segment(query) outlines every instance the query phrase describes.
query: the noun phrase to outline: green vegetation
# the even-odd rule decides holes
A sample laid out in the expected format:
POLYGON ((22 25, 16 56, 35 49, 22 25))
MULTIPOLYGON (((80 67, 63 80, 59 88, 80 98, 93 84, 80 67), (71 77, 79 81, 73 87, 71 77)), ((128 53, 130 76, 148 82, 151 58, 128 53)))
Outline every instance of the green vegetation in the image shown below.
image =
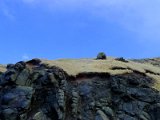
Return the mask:
POLYGON ((102 59, 102 60, 107 58, 105 53, 104 52, 100 52, 100 54, 99 52, 96 59, 102 59))

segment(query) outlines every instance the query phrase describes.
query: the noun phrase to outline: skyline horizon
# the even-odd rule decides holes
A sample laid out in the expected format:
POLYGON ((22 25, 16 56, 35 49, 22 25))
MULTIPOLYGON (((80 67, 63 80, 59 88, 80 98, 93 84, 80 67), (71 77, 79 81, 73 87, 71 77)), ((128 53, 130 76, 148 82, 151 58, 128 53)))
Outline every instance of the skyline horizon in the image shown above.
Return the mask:
POLYGON ((129 58, 149 58, 160 57, 160 46, 159 48, 160 40, 160 13, 159 15, 160 7, 159 8, 160 2, 159 0, 150 1, 142 0, 129 1, 125 0, 111 0, 113 1, 107 0, 74 0, 76 1, 70 0, 67 1, 63 0, 55 1, 57 0, 38 0, 16 0, 12 1, 8 0, 1 0, 0 5, 0 42, 1 40, 0 54, 1 56, 0 63, 14 63, 18 61, 25 60, 33 58, 46 58, 50 59, 67 58, 86 58, 94 57, 101 51, 106 53, 106 55, 111 56, 129 58))

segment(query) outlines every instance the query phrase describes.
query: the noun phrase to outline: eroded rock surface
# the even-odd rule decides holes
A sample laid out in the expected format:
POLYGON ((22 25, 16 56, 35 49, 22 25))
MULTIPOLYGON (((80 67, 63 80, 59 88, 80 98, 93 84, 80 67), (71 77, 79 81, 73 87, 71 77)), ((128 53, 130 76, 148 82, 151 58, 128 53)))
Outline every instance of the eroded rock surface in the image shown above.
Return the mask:
POLYGON ((150 87, 155 83, 152 79, 146 76, 136 73, 120 75, 109 76, 109 75, 94 74, 87 76, 87 74, 83 76, 83 74, 79 77, 75 77, 75 78, 68 76, 66 72, 59 68, 54 66, 49 66, 45 64, 41 64, 40 60, 36 59, 26 62, 19 62, 15 64, 16 65, 11 64, 7 66, 7 71, 0 76, 0 120, 160 120, 160 92, 150 87))

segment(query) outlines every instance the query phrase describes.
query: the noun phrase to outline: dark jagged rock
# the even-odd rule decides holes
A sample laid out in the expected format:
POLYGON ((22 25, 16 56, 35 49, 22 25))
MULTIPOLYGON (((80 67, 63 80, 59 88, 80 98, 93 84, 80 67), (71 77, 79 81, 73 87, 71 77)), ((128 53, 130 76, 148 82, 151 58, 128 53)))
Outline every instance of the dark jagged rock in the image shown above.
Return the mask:
POLYGON ((156 103, 158 104, 152 104, 154 105, 150 106, 150 108, 149 112, 151 116, 151 119, 156 120, 160 120, 160 103, 156 103))
POLYGON ((115 60, 123 62, 129 62, 127 60, 122 57, 118 58, 115 59, 115 60))
POLYGON ((23 114, 22 113, 28 110, 29 110, 29 109, 31 105, 32 95, 33 97, 34 92, 33 88, 29 87, 25 87, 17 86, 18 87, 10 88, 4 88, 1 93, 0 95, 1 97, 0 101, 1 105, 1 119, 8 120, 15 120, 19 119, 19 116, 23 114))
POLYGON ((132 61, 140 63, 148 63, 158 67, 160 67, 160 56, 159 58, 155 58, 149 59, 150 58, 146 59, 131 59, 132 61))
POLYGON ((5 68, 10 69, 14 68, 14 64, 7 64, 7 67, 5 68))
POLYGON ((140 75, 142 74, 133 73, 121 75, 112 75, 104 74, 103 76, 96 74, 92 73, 78 76, 74 80, 64 71, 60 68, 55 66, 50 66, 43 64, 37 65, 41 62, 38 60, 34 60, 26 63, 24 62, 19 62, 14 65, 7 65, 7 71, 0 76, 0 120, 160 120, 160 92, 152 88, 153 80, 146 76, 140 75), (34 64, 36 66, 29 67, 29 63, 33 65, 34 64))
POLYGON ((40 65, 41 61, 40 59, 36 58, 35 58, 31 60, 26 62, 27 64, 36 65, 40 65))
POLYGON ((22 61, 19 62, 14 65, 14 69, 21 71, 22 70, 26 67, 26 63, 22 61))

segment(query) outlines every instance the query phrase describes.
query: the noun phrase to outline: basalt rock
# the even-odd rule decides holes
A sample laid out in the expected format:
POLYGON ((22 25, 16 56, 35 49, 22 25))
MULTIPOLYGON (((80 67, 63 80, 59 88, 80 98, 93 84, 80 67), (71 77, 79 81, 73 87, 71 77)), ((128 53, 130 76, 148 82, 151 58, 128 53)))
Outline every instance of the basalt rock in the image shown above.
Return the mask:
POLYGON ((37 58, 35 58, 26 62, 28 64, 35 65, 39 65, 41 62, 41 60, 37 58))
POLYGON ((129 62, 127 60, 122 57, 118 57, 120 58, 116 58, 115 60, 123 62, 129 62))
POLYGON ((93 74, 88 76, 81 74, 81 77, 75 78, 71 77, 62 69, 58 67, 54 66, 49 66, 41 63, 37 58, 26 63, 24 62, 19 62, 15 64, 11 64, 7 65, 7 71, 0 76, 0 120, 160 120, 160 92, 152 88, 153 81, 150 77, 144 76, 140 74, 134 73, 119 75, 109 75, 93 74))

